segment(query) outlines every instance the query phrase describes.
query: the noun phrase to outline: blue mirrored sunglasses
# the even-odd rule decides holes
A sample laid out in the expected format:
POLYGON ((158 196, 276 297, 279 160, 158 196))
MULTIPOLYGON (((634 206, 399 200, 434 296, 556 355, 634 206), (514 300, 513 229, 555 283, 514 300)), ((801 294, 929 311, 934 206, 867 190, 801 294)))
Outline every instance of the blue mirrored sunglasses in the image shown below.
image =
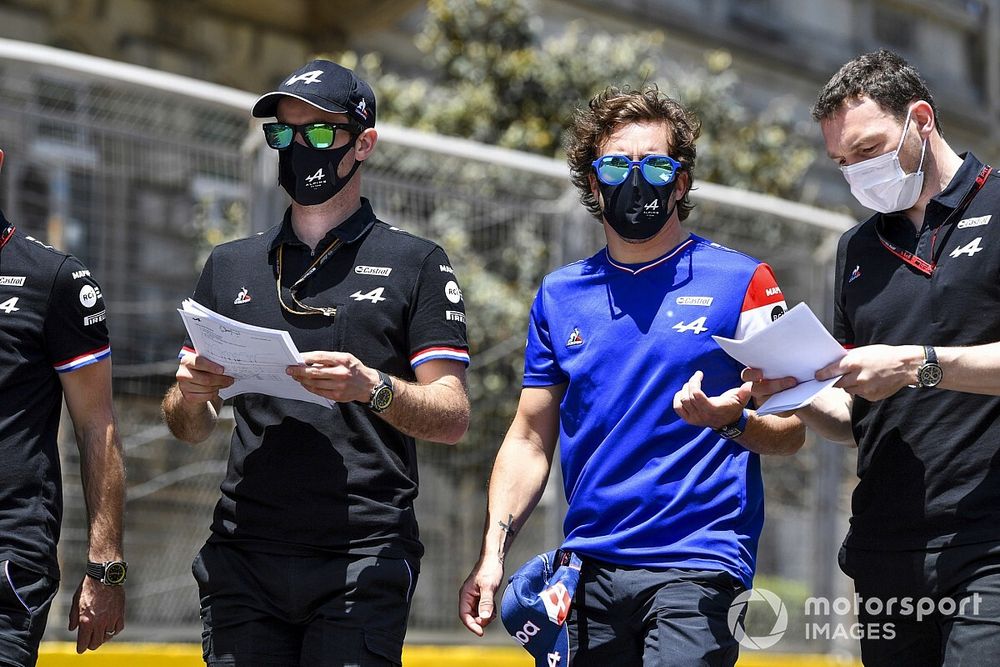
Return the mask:
POLYGON ((625 155, 609 155, 601 156, 592 163, 598 178, 602 183, 609 185, 618 185, 625 181, 633 167, 638 167, 645 180, 652 185, 666 185, 673 182, 682 165, 670 156, 653 154, 635 162, 625 155))

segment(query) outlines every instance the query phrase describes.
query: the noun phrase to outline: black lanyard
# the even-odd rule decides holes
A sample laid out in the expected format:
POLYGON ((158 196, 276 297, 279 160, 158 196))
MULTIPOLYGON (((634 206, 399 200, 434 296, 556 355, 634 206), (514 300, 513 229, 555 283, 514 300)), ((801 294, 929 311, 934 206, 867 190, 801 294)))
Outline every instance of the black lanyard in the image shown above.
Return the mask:
MULTIPOLYGON (((930 254, 931 263, 897 246, 885 238, 880 228, 880 223, 884 221, 884 217, 880 217, 876 224, 876 232, 881 243, 886 249, 907 264, 929 277, 932 275, 937 263, 935 248, 938 232, 949 224, 957 212, 965 210, 985 184, 992 171, 991 165, 985 165, 977 177, 974 185, 965 196, 961 202, 934 231, 931 238, 930 254)), ((941 245, 945 244, 946 238, 941 245)))

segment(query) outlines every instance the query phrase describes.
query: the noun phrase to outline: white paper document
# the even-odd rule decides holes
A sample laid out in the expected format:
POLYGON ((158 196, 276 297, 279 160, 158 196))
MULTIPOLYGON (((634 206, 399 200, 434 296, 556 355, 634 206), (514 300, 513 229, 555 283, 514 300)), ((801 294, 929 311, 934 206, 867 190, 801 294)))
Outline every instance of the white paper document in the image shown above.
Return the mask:
POLYGON ((178 310, 194 347, 198 354, 224 367, 225 374, 236 379, 233 385, 218 392, 221 398, 226 399, 245 393, 258 393, 277 397, 311 402, 328 408, 332 406, 329 400, 308 391, 285 372, 287 366, 304 364, 304 360, 286 331, 256 326, 237 321, 215 312, 190 299, 186 299, 178 310))
POLYGON ((774 379, 793 376, 801 383, 792 388, 772 395, 756 412, 762 415, 777 413, 798 408, 808 404, 818 393, 835 383, 840 376, 822 382, 814 379, 815 372, 843 357, 847 352, 830 334, 805 303, 800 303, 762 329, 742 340, 737 340, 716 336, 712 337, 727 354, 746 366, 762 370, 766 378, 774 379))

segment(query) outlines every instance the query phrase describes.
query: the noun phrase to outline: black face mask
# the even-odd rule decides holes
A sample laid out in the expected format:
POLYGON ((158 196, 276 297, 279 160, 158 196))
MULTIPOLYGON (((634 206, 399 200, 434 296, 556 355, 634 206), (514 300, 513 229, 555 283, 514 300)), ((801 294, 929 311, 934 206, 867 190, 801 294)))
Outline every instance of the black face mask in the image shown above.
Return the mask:
POLYGON ((325 202, 341 191, 362 163, 356 160, 349 173, 343 178, 337 177, 337 168, 341 161, 354 147, 354 140, 342 147, 334 149, 318 150, 294 141, 287 149, 279 151, 279 183, 297 204, 306 206, 320 204, 325 202))
POLYGON ((637 169, 633 169, 626 182, 613 186, 598 182, 604 202, 603 213, 605 218, 611 226, 621 237, 631 240, 640 241, 648 239, 660 232, 675 210, 677 203, 668 210, 667 205, 676 185, 676 179, 666 186, 655 186, 647 182, 637 169))

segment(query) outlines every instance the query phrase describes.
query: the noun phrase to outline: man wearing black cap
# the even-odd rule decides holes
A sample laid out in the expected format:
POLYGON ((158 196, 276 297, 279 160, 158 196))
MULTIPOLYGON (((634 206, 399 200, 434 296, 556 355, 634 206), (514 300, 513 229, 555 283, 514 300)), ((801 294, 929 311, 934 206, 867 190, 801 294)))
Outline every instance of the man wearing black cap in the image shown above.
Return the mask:
MULTIPOLYGON (((331 408, 258 394, 242 394, 232 401, 235 419, 228 469, 207 544, 195 559, 193 570, 200 587, 204 654, 208 665, 399 665, 408 612, 422 554, 413 507, 417 484, 414 438, 455 444, 468 428, 469 409, 464 376, 469 359, 462 294, 446 254, 439 246, 377 220, 368 201, 361 197, 361 165, 376 149, 375 98, 369 85, 338 64, 317 59, 301 68, 254 104, 253 116, 277 118, 263 127, 267 144, 279 152, 279 182, 293 200, 281 223, 262 234, 216 247, 207 262, 193 296, 198 302, 233 319, 288 331, 306 362, 286 370, 308 390, 331 401, 331 408)), ((163 401, 164 418, 176 437, 195 444, 209 437, 222 406, 218 391, 232 384, 223 367, 197 354, 186 341, 176 379, 163 401)))

